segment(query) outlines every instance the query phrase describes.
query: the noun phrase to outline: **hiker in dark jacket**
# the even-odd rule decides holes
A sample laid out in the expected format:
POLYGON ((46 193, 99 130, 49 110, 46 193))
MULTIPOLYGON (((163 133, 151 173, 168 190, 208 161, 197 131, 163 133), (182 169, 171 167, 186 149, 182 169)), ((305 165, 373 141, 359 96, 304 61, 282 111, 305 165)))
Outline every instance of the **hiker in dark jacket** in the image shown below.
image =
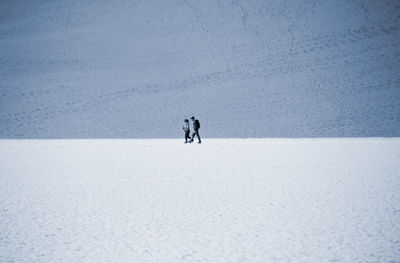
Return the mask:
POLYGON ((190 138, 190 132, 189 121, 190 120, 186 119, 184 120, 184 124, 182 128, 184 130, 185 134, 185 143, 187 143, 188 142, 187 140, 188 138, 190 143, 191 136, 190 138))
POLYGON ((197 135, 199 145, 201 143, 201 139, 199 134, 200 124, 199 120, 195 119, 195 118, 193 115, 191 118, 193 124, 193 128, 194 132, 193 131, 191 142, 195 141, 194 140, 195 135, 197 135))

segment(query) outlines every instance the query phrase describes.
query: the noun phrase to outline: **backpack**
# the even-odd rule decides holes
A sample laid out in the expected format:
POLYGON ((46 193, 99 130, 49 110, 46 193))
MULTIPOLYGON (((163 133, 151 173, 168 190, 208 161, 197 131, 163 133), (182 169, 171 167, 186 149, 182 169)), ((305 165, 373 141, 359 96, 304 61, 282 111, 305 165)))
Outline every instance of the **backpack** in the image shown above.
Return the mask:
POLYGON ((195 120, 195 125, 198 130, 200 128, 200 124, 199 120, 195 120))

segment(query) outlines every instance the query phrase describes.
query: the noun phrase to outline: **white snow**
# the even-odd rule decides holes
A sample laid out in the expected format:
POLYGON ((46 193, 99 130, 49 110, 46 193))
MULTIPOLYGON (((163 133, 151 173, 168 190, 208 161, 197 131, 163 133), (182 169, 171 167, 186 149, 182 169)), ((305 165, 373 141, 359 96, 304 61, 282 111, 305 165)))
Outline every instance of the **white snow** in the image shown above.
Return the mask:
POLYGON ((203 144, 184 145, 182 140, 0 140, 0 262, 400 262, 400 139, 368 139, 204 139, 203 144))
POLYGON ((352 1, 312 0, 191 1, 187 0, 2 0, 0 4, 0 138, 179 138, 183 120, 194 115, 202 121, 202 131, 209 137, 396 137, 400 137, 400 40, 400 2, 396 0, 356 0, 352 1))

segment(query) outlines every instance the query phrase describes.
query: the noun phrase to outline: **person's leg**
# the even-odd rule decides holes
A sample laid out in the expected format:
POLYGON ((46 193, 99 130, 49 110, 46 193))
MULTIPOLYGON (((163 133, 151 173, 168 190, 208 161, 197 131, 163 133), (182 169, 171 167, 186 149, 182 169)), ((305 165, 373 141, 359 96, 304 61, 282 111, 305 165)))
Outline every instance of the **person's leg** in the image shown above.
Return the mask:
POLYGON ((196 132, 198 140, 198 143, 201 143, 201 140, 198 129, 196 132))
POLYGON ((198 130, 195 130, 195 131, 192 137, 192 143, 195 137, 196 136, 197 136, 199 144, 200 142, 201 144, 201 141, 198 130))
POLYGON ((190 131, 186 131, 185 134, 185 143, 187 143, 187 139, 191 140, 190 139, 190 131))

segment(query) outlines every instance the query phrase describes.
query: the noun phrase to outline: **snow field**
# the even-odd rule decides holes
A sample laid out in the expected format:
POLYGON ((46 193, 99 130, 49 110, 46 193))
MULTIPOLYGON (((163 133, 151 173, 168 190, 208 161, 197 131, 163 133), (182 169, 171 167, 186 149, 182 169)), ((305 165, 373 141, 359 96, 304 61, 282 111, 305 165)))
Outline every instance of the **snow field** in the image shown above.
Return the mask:
POLYGON ((205 139, 203 144, 184 145, 182 139, 163 140, 0 140, 0 262, 400 262, 400 139, 205 139))
POLYGON ((321 0, 284 0, 223 1, 155 0, 138 1, 120 0, 35 0, 2 0, 0 6, 0 139, 141 138, 176 138, 180 136, 180 126, 184 119, 194 115, 202 122, 202 133, 214 138, 328 137, 400 137, 400 26, 400 0, 341 1, 321 0))

